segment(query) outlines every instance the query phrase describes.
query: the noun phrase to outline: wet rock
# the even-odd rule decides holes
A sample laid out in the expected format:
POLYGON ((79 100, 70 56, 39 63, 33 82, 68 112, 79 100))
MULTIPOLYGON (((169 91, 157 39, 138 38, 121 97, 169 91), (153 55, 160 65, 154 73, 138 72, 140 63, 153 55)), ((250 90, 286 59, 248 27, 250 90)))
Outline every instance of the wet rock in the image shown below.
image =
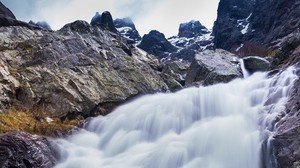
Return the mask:
POLYGON ((196 54, 195 59, 190 66, 187 72, 186 81, 186 85, 210 85, 222 82, 225 83, 239 77, 243 77, 236 63, 233 62, 233 60, 237 59, 237 56, 224 50, 218 49, 214 51, 210 50, 205 50, 204 52, 198 53, 196 54))
POLYGON ((49 168, 54 167, 58 161, 59 157, 59 152, 58 147, 47 138, 35 135, 31 135, 27 133, 19 132, 13 132, 15 133, 0 134, 0 163, 1 167, 9 167, 28 168, 32 167, 49 168))
POLYGON ((251 73, 253 73, 259 71, 267 71, 271 70, 271 63, 267 60, 261 57, 255 56, 247 56, 249 57, 244 57, 243 59, 244 61, 244 65, 247 70, 251 73))

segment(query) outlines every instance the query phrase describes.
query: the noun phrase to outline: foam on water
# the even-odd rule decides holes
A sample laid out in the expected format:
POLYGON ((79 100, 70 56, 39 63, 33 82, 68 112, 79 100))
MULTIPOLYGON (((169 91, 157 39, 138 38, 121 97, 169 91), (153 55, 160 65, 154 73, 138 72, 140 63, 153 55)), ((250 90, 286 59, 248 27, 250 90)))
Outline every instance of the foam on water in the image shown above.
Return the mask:
POLYGON ((284 112, 284 106, 287 100, 292 84, 297 78, 292 67, 271 78, 267 78, 267 73, 256 73, 245 79, 238 79, 226 84, 221 84, 205 87, 184 89, 176 93, 147 95, 120 107, 110 114, 104 117, 100 116, 93 119, 87 124, 86 128, 77 134, 65 139, 58 140, 62 153, 63 158, 57 168, 118 168, 122 167, 127 168, 215 168, 257 168, 261 166, 260 154, 262 141, 271 136, 275 118, 284 112))

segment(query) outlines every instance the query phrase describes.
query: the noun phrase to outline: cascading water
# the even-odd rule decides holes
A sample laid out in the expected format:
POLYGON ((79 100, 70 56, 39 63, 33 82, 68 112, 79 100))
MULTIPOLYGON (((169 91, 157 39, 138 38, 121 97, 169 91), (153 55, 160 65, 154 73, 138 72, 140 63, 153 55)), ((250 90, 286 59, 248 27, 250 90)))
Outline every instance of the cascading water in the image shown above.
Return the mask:
POLYGON ((90 120, 85 129, 67 139, 58 140, 62 150, 62 161, 56 168, 121 168, 195 168, 257 168, 261 166, 260 154, 262 141, 271 136, 265 132, 271 132, 273 122, 278 114, 284 111, 284 107, 291 86, 296 77, 293 72, 293 67, 271 78, 267 78, 267 73, 256 73, 245 79, 238 79, 226 84, 219 84, 207 87, 193 88, 188 88, 175 93, 164 94, 160 93, 142 97, 118 108, 110 114, 104 117, 100 116, 90 120))

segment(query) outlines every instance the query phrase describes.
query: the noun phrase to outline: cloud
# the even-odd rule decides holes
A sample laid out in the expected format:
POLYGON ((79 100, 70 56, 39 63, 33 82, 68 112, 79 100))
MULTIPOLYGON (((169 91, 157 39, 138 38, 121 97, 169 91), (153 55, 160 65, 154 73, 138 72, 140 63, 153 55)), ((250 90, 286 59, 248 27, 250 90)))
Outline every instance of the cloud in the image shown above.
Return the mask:
POLYGON ((78 20, 85 20, 89 22, 96 12, 110 11, 115 19, 116 18, 131 17, 139 32, 143 35, 153 29, 156 29, 166 34, 166 36, 176 35, 178 30, 179 24, 183 22, 187 22, 191 20, 198 20, 207 27, 211 28, 216 17, 218 0, 121 0, 50 0, 2 0, 2 2, 10 8, 18 19, 26 21, 32 20, 35 21, 47 21, 53 29, 59 29, 66 24, 78 20))

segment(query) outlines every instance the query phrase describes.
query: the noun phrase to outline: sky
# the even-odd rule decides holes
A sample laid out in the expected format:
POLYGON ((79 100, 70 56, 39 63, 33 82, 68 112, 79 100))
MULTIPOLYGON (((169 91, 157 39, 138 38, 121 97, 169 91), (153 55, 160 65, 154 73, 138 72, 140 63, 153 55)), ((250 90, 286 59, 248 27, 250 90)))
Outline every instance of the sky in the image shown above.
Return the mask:
POLYGON ((137 29, 141 35, 149 33, 152 30, 157 30, 165 34, 166 37, 170 37, 178 34, 179 24, 191 21, 192 20, 198 20, 205 26, 211 30, 213 23, 216 19, 219 0, 0 0, 5 5, 14 13, 18 20, 26 21, 27 22, 31 20, 35 22, 40 21, 47 21, 53 30, 58 30, 66 24, 78 20, 83 20, 90 22, 92 17, 94 16, 96 12, 102 13, 104 11, 110 11, 114 19, 119 18, 130 17, 133 21, 137 29))

